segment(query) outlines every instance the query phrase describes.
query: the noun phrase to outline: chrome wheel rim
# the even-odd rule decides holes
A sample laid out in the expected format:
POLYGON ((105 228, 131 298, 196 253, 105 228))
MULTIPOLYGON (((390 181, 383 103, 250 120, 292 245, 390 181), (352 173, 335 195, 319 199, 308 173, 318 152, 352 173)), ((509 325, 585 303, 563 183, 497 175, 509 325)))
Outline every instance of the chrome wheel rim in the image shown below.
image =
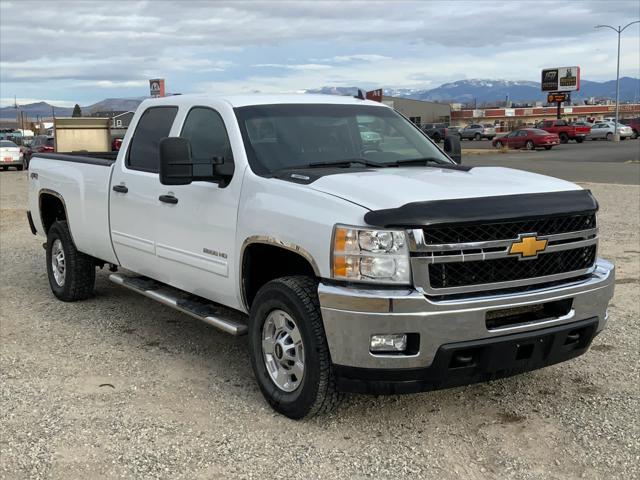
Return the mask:
POLYGON ((274 310, 267 316, 262 329, 262 348, 264 364, 274 384, 280 389, 286 392, 293 392, 298 388, 304 377, 304 347, 299 329, 296 323, 289 314, 281 310, 274 310))
POLYGON ((64 284, 66 272, 66 267, 65 256, 61 241, 57 238, 53 243, 51 250, 51 260, 53 275, 56 282, 58 286, 63 286, 64 284))

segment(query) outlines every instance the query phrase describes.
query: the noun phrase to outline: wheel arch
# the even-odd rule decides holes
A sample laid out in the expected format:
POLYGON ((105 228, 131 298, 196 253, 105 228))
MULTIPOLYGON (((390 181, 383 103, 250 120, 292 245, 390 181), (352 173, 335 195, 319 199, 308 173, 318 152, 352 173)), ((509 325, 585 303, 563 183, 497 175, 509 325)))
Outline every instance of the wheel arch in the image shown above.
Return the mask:
MULTIPOLYGON (((38 205, 41 224, 43 228, 45 237, 54 221, 64 220, 69 224, 69 219, 65 202, 61 194, 55 191, 48 189, 41 189, 38 194, 38 205)), ((71 232, 70 225, 69 227, 69 232, 71 232)))
POLYGON ((243 242, 240 253, 240 267, 239 284, 242 305, 249 311, 254 298, 260 287, 271 280, 285 276, 302 274, 320 278, 320 270, 313 256, 304 248, 296 244, 280 240, 274 237, 265 235, 250 236, 243 242), (268 267, 268 271, 256 271, 256 265, 268 267), (278 262, 288 262, 283 264, 278 262))

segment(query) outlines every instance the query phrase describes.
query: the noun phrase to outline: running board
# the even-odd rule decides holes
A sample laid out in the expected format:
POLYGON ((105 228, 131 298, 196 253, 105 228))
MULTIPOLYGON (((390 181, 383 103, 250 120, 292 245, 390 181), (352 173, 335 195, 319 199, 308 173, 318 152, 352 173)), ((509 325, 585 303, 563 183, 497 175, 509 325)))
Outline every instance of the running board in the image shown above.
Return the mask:
POLYGON ((117 274, 111 274, 108 279, 114 283, 120 285, 202 321, 218 329, 235 336, 246 335, 248 329, 246 324, 242 322, 244 315, 239 312, 211 303, 204 299, 148 278, 140 276, 136 277, 117 274))

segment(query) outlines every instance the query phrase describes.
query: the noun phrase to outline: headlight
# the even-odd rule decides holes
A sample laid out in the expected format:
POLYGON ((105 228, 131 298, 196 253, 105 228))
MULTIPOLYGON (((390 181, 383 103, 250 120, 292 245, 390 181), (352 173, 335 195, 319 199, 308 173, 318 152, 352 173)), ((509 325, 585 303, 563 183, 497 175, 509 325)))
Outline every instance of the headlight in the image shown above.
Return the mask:
POLYGON ((404 231, 378 230, 343 226, 337 225, 334 230, 332 253, 332 272, 333 278, 343 280, 400 284, 410 284, 409 256, 404 231))

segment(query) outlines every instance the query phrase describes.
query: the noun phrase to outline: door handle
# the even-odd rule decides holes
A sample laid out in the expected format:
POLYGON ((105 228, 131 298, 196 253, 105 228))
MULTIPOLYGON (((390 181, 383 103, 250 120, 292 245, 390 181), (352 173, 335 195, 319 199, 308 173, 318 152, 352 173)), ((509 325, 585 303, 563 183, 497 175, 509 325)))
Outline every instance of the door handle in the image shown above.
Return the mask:
POLYGON ((116 185, 112 187, 113 191, 120 193, 126 193, 128 192, 128 188, 126 186, 122 185, 116 185))
POLYGON ((159 198, 160 201, 166 203, 172 204, 176 204, 178 203, 178 199, 175 196, 171 195, 160 195, 159 198))

